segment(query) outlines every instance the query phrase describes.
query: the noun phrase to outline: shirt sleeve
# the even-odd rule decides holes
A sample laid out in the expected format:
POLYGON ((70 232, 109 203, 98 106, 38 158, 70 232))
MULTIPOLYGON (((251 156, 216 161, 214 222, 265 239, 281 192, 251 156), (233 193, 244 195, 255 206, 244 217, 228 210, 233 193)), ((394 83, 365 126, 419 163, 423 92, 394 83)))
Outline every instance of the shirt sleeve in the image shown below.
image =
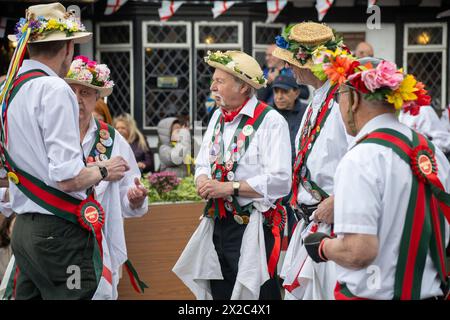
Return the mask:
POLYGON ((82 151, 80 143, 79 122, 79 110, 78 103, 75 96, 69 86, 61 79, 55 79, 52 86, 48 86, 43 94, 42 104, 43 110, 42 124, 43 130, 43 138, 49 161, 49 176, 51 180, 58 182, 74 178, 84 167, 82 151))
POLYGON ((374 168, 373 164, 369 164, 370 161, 377 161, 377 159, 360 159, 361 154, 372 154, 363 150, 372 147, 368 145, 358 145, 347 154, 341 161, 337 168, 335 177, 334 230, 335 233, 340 234, 347 233, 377 235, 378 227, 378 222, 381 212, 381 195, 378 186, 381 174, 379 175, 374 168))
POLYGON ((122 216, 126 218, 131 217, 139 217, 145 214, 148 210, 148 196, 144 201, 141 207, 135 209, 131 209, 127 194, 129 189, 135 186, 134 179, 136 178, 141 179, 141 173, 138 167, 133 151, 130 146, 116 130, 116 137, 114 147, 120 148, 118 152, 113 154, 118 154, 122 156, 128 163, 130 167, 130 170, 126 172, 124 178, 120 180, 120 194, 122 206, 122 216))
POLYGON ((418 115, 419 121, 417 129, 418 131, 426 136, 431 139, 433 143, 445 153, 450 151, 450 134, 447 130, 443 124, 439 119, 436 113, 432 107, 423 107, 418 115))
POLYGON ((213 130, 219 116, 220 110, 216 110, 212 117, 210 121, 207 129, 203 137, 200 149, 198 154, 195 160, 195 180, 201 175, 207 175, 211 179, 211 169, 209 159, 209 144, 212 138, 213 130))
MULTIPOLYGON (((287 195, 291 188, 291 147, 289 130, 288 125, 285 119, 275 111, 270 111, 267 115, 257 132, 259 136, 258 153, 260 153, 260 164, 263 168, 262 173, 246 180, 250 187, 263 196, 263 204, 270 206, 274 201, 287 195)), ((255 201, 261 201, 258 197, 255 201)))

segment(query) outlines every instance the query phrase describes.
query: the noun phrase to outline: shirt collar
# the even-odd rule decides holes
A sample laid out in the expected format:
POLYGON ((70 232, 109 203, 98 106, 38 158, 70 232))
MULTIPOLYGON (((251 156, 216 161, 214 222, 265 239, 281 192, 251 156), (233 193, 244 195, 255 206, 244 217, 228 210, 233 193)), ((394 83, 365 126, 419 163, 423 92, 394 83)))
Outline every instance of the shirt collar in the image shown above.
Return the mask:
POLYGON ((320 107, 324 100, 325 102, 327 95, 327 94, 331 86, 331 82, 330 81, 326 81, 323 85, 314 91, 314 94, 312 102, 313 107, 317 108, 320 107))
POLYGON ((20 69, 20 73, 26 72, 30 70, 36 69, 40 69, 47 73, 50 76, 54 76, 59 77, 51 68, 44 64, 38 61, 30 59, 25 59, 27 60, 24 60, 20 69))
POLYGON ((83 140, 83 143, 87 142, 90 138, 95 136, 95 133, 97 129, 97 125, 95 121, 93 116, 92 115, 88 129, 85 136, 83 140))
POLYGON ((386 113, 379 115, 367 122, 356 136, 349 145, 349 149, 353 148, 362 138, 371 132, 377 129, 382 128, 386 128, 386 127, 390 128, 395 127, 396 124, 399 124, 398 120, 395 114, 389 113, 386 113))
POLYGON ((249 99, 245 105, 238 114, 244 114, 248 116, 253 118, 254 112, 256 107, 258 103, 258 101, 256 97, 256 95, 255 95, 249 99))

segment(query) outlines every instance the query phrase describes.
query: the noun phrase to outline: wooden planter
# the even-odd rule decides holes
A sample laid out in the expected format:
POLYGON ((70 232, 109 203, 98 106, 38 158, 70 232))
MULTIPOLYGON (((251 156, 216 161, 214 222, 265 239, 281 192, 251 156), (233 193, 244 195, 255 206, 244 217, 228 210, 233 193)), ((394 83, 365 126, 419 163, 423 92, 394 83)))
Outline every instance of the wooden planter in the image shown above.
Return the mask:
POLYGON ((132 287, 128 275, 124 272, 118 288, 119 294, 119 299, 160 300, 194 299, 195 297, 171 270, 180 256, 182 251, 199 223, 199 218, 202 213, 205 203, 194 203, 155 204, 149 207, 149 212, 141 218, 134 218, 125 219, 125 228, 128 256, 138 272, 140 277, 149 287, 144 294, 138 294, 132 287))

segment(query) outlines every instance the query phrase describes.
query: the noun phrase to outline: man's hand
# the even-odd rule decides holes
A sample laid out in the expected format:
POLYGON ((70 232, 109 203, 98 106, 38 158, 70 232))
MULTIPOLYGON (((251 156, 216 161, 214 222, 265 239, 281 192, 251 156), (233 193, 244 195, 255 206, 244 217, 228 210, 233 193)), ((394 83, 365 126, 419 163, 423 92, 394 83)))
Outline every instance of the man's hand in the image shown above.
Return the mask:
POLYGON ((107 168, 108 174, 106 178, 103 180, 108 181, 116 181, 121 179, 124 177, 126 170, 127 172, 130 168, 127 162, 123 157, 120 156, 116 156, 108 160, 99 162, 96 162, 96 165, 101 166, 103 166, 107 168))
POLYGON ((146 164, 143 162, 137 162, 138 167, 140 170, 144 170, 146 168, 146 164))
POLYGON ((200 196, 204 199, 223 198, 233 194, 232 182, 220 182, 216 180, 212 180, 208 179, 208 180, 202 183, 203 184, 198 183, 198 192, 200 196))
POLYGON ((304 240, 304 244, 309 256, 317 263, 323 262, 327 262, 327 258, 323 255, 322 248, 323 242, 330 238, 327 234, 319 232, 317 232, 307 236, 304 240))
POLYGON ((130 208, 134 210, 141 207, 148 193, 148 191, 140 182, 139 178, 135 177, 134 181, 135 185, 128 190, 127 195, 130 204, 130 208))
POLYGON ((317 208, 314 212, 314 221, 317 222, 324 222, 328 224, 332 224, 334 221, 334 197, 333 195, 325 199, 319 204, 317 208))

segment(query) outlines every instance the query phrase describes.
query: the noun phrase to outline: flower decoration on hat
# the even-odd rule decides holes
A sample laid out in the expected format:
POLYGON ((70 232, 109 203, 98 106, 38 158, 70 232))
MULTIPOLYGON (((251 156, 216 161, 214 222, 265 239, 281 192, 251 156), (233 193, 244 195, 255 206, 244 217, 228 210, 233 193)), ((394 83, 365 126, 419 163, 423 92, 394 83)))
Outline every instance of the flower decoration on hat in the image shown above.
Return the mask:
POLYGON ((114 82, 110 78, 110 70, 106 64, 99 64, 95 61, 93 61, 88 58, 84 56, 77 56, 72 63, 69 71, 65 79, 70 79, 82 82, 88 85, 103 88, 111 88, 114 86, 114 82))
POLYGON ((323 43, 313 45, 313 44, 300 43, 290 37, 291 29, 296 25, 291 25, 286 27, 280 35, 275 38, 277 46, 282 49, 290 51, 295 59, 300 62, 301 65, 306 65, 308 61, 312 60, 314 64, 321 62, 324 57, 325 51, 334 51, 339 48, 344 49, 346 48, 343 42, 342 37, 338 35, 333 31, 333 37, 323 43))
POLYGON ((430 105, 431 99, 427 92, 423 83, 418 81, 412 74, 405 74, 402 69, 398 69, 395 63, 385 60, 381 60, 375 67, 370 62, 362 64, 346 50, 337 49, 333 52, 326 51, 322 63, 315 65, 312 72, 321 80, 329 79, 332 84, 345 84, 353 88, 363 94, 366 100, 370 100, 385 101, 393 105, 396 110, 402 109, 412 115, 416 115, 420 112, 420 107, 430 105))
POLYGON ((230 55, 227 54, 220 51, 214 51, 216 52, 207 51, 207 56, 203 58, 207 63, 211 61, 223 65, 227 69, 240 75, 260 85, 265 86, 267 83, 267 79, 265 79, 263 73, 259 76, 251 76, 242 71, 237 64, 230 55))
POLYGON ((52 18, 48 19, 42 16, 34 17, 34 15, 30 15, 29 19, 21 18, 17 23, 15 27, 14 33, 17 39, 20 39, 23 33, 29 28, 31 31, 30 40, 33 41, 46 36, 51 33, 56 31, 61 32, 65 32, 68 38, 77 32, 85 32, 86 30, 85 26, 73 14, 67 13, 66 19, 60 19, 52 18))

